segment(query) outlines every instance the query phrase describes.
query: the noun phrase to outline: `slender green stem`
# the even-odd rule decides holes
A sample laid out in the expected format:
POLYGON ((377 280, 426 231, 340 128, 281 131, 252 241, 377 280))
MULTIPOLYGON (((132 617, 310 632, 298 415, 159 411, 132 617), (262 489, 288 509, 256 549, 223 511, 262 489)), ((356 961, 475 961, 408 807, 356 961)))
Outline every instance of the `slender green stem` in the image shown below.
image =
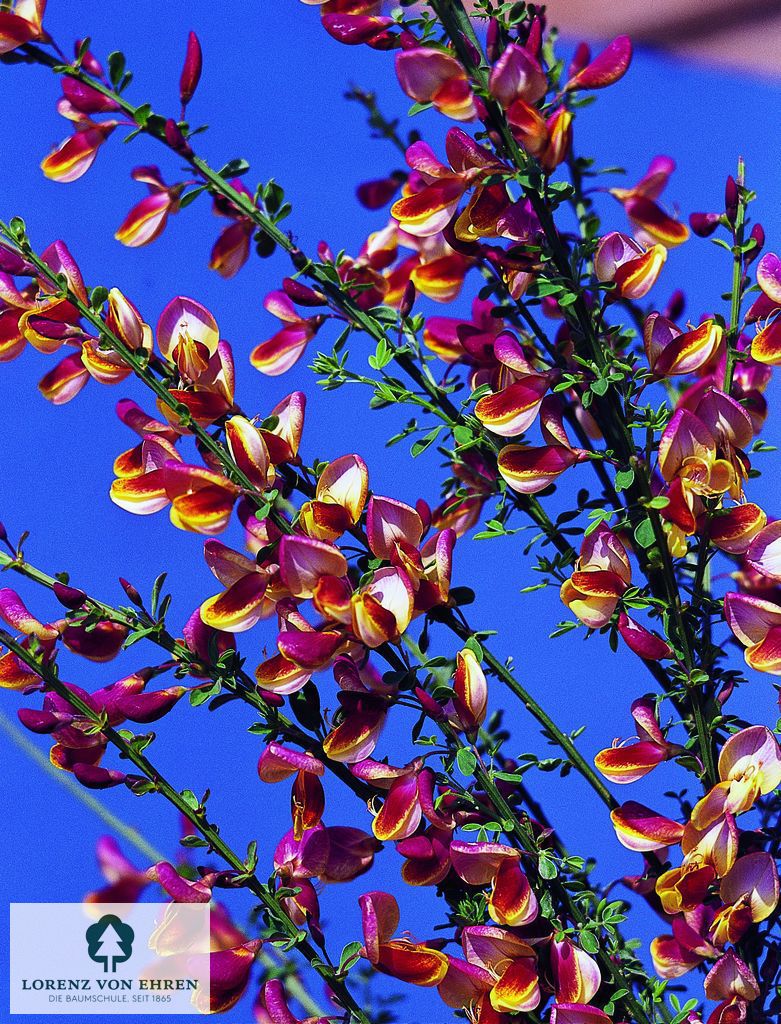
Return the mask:
POLYGON ((19 749, 51 778, 66 789, 73 797, 85 806, 101 820, 109 828, 128 843, 147 861, 154 864, 167 859, 165 855, 157 849, 134 827, 110 811, 107 807, 76 781, 70 773, 54 767, 51 762, 29 738, 0 710, 0 728, 19 749))
MULTIPOLYGON (((26 238, 19 239, 9 226, 0 221, 0 231, 25 259, 35 267, 39 280, 43 279, 52 286, 63 291, 71 304, 78 309, 82 317, 99 333, 101 340, 109 345, 122 359, 131 370, 160 401, 174 413, 179 422, 197 438, 201 445, 218 460, 229 480, 242 488, 258 507, 265 505, 265 500, 252 482, 236 464, 225 447, 216 440, 195 419, 188 408, 171 394, 165 383, 156 377, 144 352, 132 349, 112 330, 92 307, 77 295, 63 281, 33 250, 26 238)), ((289 524, 271 507, 269 514, 278 527, 289 530, 289 524)))
POLYGON ((353 997, 346 983, 323 960, 308 938, 290 918, 274 891, 260 880, 255 873, 247 870, 247 865, 222 838, 218 827, 207 818, 205 808, 194 808, 145 755, 132 740, 105 723, 102 717, 64 683, 51 665, 44 664, 4 630, 0 629, 0 642, 43 680, 47 689, 56 693, 75 711, 94 726, 120 754, 121 758, 131 762, 144 778, 151 783, 155 791, 161 795, 187 819, 225 863, 245 879, 244 884, 259 900, 265 908, 273 924, 323 978, 344 1008, 360 1024, 370 1024, 369 1020, 353 997))
MULTIPOLYGON (((658 552, 658 564, 640 554, 641 564, 656 595, 666 600, 687 671, 693 670, 695 642, 684 613, 675 571, 660 516, 649 504, 653 496, 648 468, 637 455, 634 440, 615 388, 610 387, 600 401, 593 403, 594 413, 605 436, 623 462, 634 470, 634 480, 628 491, 630 520, 635 528, 646 517, 652 528, 655 547, 658 552)), ((513 135, 504 113, 488 91, 488 70, 479 42, 461 0, 429 0, 464 67, 481 93, 486 110, 486 120, 498 138, 500 151, 519 171, 528 172, 535 169, 534 163, 521 148, 513 135)), ((607 350, 603 345, 599 330, 584 300, 580 284, 572 268, 567 248, 558 231, 550 208, 541 191, 527 185, 523 188, 535 211, 548 245, 553 266, 575 296, 575 300, 564 312, 586 349, 585 354, 599 370, 607 366, 607 350)), ((690 686, 688 690, 698 742, 707 740, 697 723, 703 718, 703 697, 699 687, 690 686)), ((712 743, 706 742, 702 754, 706 768, 705 785, 712 772, 712 743)))
MULTIPOLYGON (((351 773, 345 765, 326 756, 321 739, 303 730, 278 710, 270 706, 257 691, 254 681, 241 669, 235 672, 202 662, 190 649, 166 630, 162 623, 156 622, 145 615, 137 614, 128 609, 120 609, 87 595, 84 604, 89 610, 98 614, 101 619, 118 624, 133 632, 140 630, 144 632, 145 638, 171 655, 179 664, 205 670, 211 680, 218 683, 257 711, 270 727, 276 730, 287 740, 316 755, 335 776, 364 801, 371 798, 374 791, 351 773)), ((21 557, 12 558, 0 550, 0 569, 11 570, 51 590, 59 582, 21 557)))
POLYGON ((379 107, 374 93, 365 91, 354 84, 345 95, 346 99, 359 103, 368 113, 368 124, 377 134, 381 138, 390 142, 402 156, 405 156, 408 146, 398 132, 398 119, 390 120, 383 114, 379 107))
MULTIPOLYGON (((180 404, 170 394, 163 383, 155 377, 145 360, 127 346, 107 327, 99 316, 70 290, 66 289, 67 297, 96 329, 104 341, 126 360, 141 381, 163 400, 179 419, 189 425, 192 419, 187 409, 185 418, 180 404)), ((517 681, 514 692, 546 728, 558 742, 567 744, 562 748, 571 757, 575 766, 604 800, 610 799, 608 792, 587 763, 577 752, 572 743, 517 681)), ((574 561, 575 553, 568 541, 557 529, 534 496, 522 496, 523 507, 561 552, 574 561)), ((210 451, 217 457, 229 477, 242 484, 257 503, 260 499, 252 484, 235 463, 227 449, 193 421, 193 428, 199 438, 206 437, 210 451)), ((7 227, 6 236, 52 285, 63 287, 62 283, 26 242, 20 242, 7 227)), ((503 667, 501 677, 505 682, 513 676, 503 667)), ((282 518, 279 525, 288 532, 292 527, 282 518)), ((365 546, 366 540, 362 533, 354 533, 365 546)), ((450 629, 456 632, 454 619, 447 622, 450 629)), ((0 555, 13 568, 13 560, 0 555)), ((100 613, 110 614, 106 605, 100 613)))
MULTIPOLYGON (((617 806, 617 802, 593 768, 585 759, 569 736, 561 730, 540 704, 516 678, 510 670, 483 645, 484 660, 493 674, 519 699, 541 726, 550 739, 558 745, 567 756, 574 767, 579 772, 605 805, 611 810, 617 806)), ((473 630, 460 622, 450 610, 443 612, 439 619, 464 641, 477 636, 473 630)))
POLYGON ((740 315, 744 286, 744 256, 743 249, 746 219, 746 204, 743 190, 745 186, 745 165, 741 157, 738 163, 738 175, 737 179, 738 193, 737 209, 733 232, 733 268, 730 301, 730 318, 726 341, 727 350, 723 391, 729 395, 732 389, 737 358, 737 341, 740 331, 740 315))
MULTIPOLYGON (((139 830, 112 812, 74 779, 70 773, 55 768, 48 757, 0 710, 0 728, 16 747, 46 774, 97 817, 115 834, 120 837, 150 863, 155 864, 167 859, 166 854, 154 847, 139 830)), ((270 971, 283 970, 285 987, 290 996, 298 1001, 307 1013, 317 1017, 325 1016, 325 1012, 308 992, 296 974, 284 970, 291 963, 283 957, 282 963, 262 950, 257 958, 270 971)))
MULTIPOLYGON (((530 822, 525 815, 521 818, 500 791, 491 774, 482 764, 478 756, 473 776, 490 802, 491 807, 512 845, 531 855, 535 862, 535 882, 540 895, 548 890, 555 896, 564 914, 580 929, 588 925, 588 918, 559 877, 545 880, 536 873, 536 862, 541 850, 530 822)), ((593 777, 592 785, 611 808, 616 804, 569 739, 557 730, 556 726, 518 683, 509 676, 513 683, 512 690, 519 696, 524 693, 524 701, 531 712, 548 730, 555 729, 560 746, 568 745, 570 757, 578 758, 582 765, 593 777)), ((626 993, 620 998, 637 1023, 644 1021, 652 1024, 652 1020, 634 997, 619 965, 614 962, 608 951, 600 945, 597 957, 606 975, 616 988, 626 993)), ((453 748, 474 751, 461 735, 444 720, 436 723, 453 748)), ((405 644, 416 659, 425 661, 425 657, 412 637, 405 635, 405 644)), ((508 682, 500 673, 506 672, 503 665, 484 652, 486 661, 494 672, 508 682)))
MULTIPOLYGON (((77 66, 62 64, 36 45, 30 44, 21 49, 30 61, 46 66, 56 73, 72 78, 96 90, 102 95, 112 100, 148 135, 183 157, 209 187, 210 191, 226 199, 265 235, 290 256, 297 271, 314 283, 334 307, 340 311, 353 325, 377 341, 390 341, 383 325, 360 307, 347 290, 336 285, 323 267, 306 256, 287 233, 282 230, 250 197, 234 188, 227 179, 189 148, 184 153, 177 150, 166 137, 163 118, 141 115, 141 109, 128 102, 123 96, 77 66)), ((408 375, 454 420, 459 419, 459 413, 446 396, 420 369, 407 353, 397 353, 395 358, 408 375)))

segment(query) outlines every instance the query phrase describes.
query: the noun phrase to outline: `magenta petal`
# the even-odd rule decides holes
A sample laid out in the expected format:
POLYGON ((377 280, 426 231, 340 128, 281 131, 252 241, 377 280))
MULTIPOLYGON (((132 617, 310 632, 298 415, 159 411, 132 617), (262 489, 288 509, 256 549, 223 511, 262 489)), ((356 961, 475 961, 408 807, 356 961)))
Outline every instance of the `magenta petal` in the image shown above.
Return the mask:
POLYGON ((632 45, 629 36, 619 36, 610 43, 594 60, 567 82, 565 90, 604 88, 618 81, 627 71, 632 58, 632 45))
POLYGON ((94 765, 82 763, 75 763, 72 769, 74 776, 84 787, 92 789, 104 789, 113 787, 122 783, 126 777, 122 771, 107 769, 94 765))

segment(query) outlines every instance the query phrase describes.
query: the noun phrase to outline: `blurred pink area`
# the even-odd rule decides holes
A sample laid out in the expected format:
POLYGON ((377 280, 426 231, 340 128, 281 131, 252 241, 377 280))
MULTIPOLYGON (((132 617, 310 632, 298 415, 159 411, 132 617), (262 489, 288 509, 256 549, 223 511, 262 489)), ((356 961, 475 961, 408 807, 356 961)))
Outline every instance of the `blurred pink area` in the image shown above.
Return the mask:
POLYGON ((781 0, 620 0, 610 3, 599 0, 549 0, 547 10, 550 23, 558 26, 564 36, 572 38, 601 39, 621 34, 629 34, 635 44, 660 48, 689 60, 722 69, 729 68, 769 77, 781 77, 781 0))

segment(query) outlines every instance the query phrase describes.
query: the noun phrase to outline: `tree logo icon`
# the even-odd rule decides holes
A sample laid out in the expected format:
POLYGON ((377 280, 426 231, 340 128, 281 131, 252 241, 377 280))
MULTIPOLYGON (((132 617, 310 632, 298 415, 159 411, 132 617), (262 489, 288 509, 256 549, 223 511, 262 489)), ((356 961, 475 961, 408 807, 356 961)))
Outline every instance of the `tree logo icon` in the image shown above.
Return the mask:
POLYGON ((86 929, 85 935, 90 959, 97 963, 102 963, 104 972, 115 972, 117 965, 125 962, 131 958, 135 931, 129 925, 121 921, 116 915, 108 914, 86 929))

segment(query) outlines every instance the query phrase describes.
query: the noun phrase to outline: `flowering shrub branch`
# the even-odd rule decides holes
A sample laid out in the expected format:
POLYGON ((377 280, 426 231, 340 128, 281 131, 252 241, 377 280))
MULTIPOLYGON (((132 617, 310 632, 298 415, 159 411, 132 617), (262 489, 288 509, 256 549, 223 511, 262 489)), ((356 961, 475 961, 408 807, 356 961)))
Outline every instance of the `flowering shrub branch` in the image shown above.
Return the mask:
MULTIPOLYGON (((261 882, 254 872, 256 857, 251 848, 245 860, 238 856, 222 839, 219 828, 207 819, 205 802, 194 800, 190 791, 181 793, 172 786, 144 754, 147 743, 145 737, 126 734, 107 724, 105 715, 76 692, 75 688, 62 683, 51 666, 47 666, 4 631, 0 629, 0 640, 7 649, 44 681, 50 693, 55 694, 79 717, 84 726, 90 727, 114 746, 122 758, 130 762, 142 774, 124 779, 137 792, 157 792, 176 808, 193 826, 205 841, 207 852, 215 852, 230 868, 232 873, 212 883, 246 886, 260 901, 266 909, 268 920, 288 948, 297 948, 310 964, 327 982, 334 995, 355 1020, 367 1024, 368 1019, 330 962, 324 962, 305 934, 295 924, 286 910, 278 892, 261 882)), ((249 966, 261 944, 256 941, 249 943, 249 966)))
MULTIPOLYGON (((86 173, 114 131, 153 138, 185 162, 190 178, 168 185, 158 167, 137 167, 132 177, 149 188, 115 233, 127 247, 147 245, 203 194, 226 221, 209 261, 221 277, 235 276, 252 253, 287 252, 294 268, 264 304, 281 326, 248 355, 259 373, 282 376, 332 327, 340 333, 312 362, 327 393, 355 384, 370 391, 370 408, 409 406, 415 415, 388 444, 410 443, 411 458, 439 451, 447 467, 439 506, 374 492, 361 454, 304 463, 305 394, 294 391, 270 411, 247 411, 236 399, 233 353, 208 308, 180 295, 166 306, 154 331, 120 288, 88 287, 64 241, 36 250, 20 217, 0 225, 0 361, 15 358, 28 344, 44 354, 67 353, 39 386, 55 405, 73 399, 90 380, 113 386, 133 377, 156 403, 158 419, 127 398, 116 411, 139 441, 115 460, 111 498, 120 508, 145 516, 168 510, 173 527, 206 536, 203 556, 222 589, 202 601, 178 636, 160 576, 148 601, 123 580, 130 606, 114 607, 33 566, 4 533, 0 567, 52 591, 66 611, 55 623, 37 619, 14 589, 0 589, 0 686, 44 702, 18 711, 24 727, 52 738, 51 762, 91 790, 118 786, 165 795, 199 833, 184 837, 229 867, 179 870, 162 861, 141 873, 126 861, 115 871, 137 899, 151 878, 174 900, 212 901, 214 887, 246 887, 266 910, 260 939, 234 929, 213 956, 211 1011, 227 1010, 242 996, 264 941, 301 954, 329 986, 334 1017, 369 1024, 351 980, 357 963, 415 986, 436 987, 445 1005, 475 1024, 504 1024, 514 1017, 549 1024, 761 1024, 778 1016, 781 951, 778 871, 781 752, 774 729, 734 715, 727 704, 746 677, 729 663, 719 629, 726 625, 752 671, 781 675, 780 526, 746 495, 765 417, 771 368, 781 362, 781 260, 765 248, 742 161, 726 185, 723 212, 691 214, 691 230, 730 252, 729 310, 680 327, 685 297, 677 290, 661 310, 644 302, 664 273, 668 250, 689 241, 689 228, 660 205, 675 163, 655 156, 640 183, 607 190, 622 208, 632 231, 603 230, 596 210, 593 163, 574 150, 575 124, 588 93, 614 85, 630 68, 632 43, 621 36, 595 56, 581 43, 567 68, 540 10, 499 0, 406 2, 390 15, 374 0, 308 0, 336 41, 393 53, 396 77, 415 114, 430 109, 451 120, 443 163, 417 133, 382 115, 372 94, 352 89, 374 132, 404 154, 408 168, 357 188, 363 206, 391 213, 354 258, 322 243, 311 257, 282 226, 293 210, 274 179, 249 189, 244 159, 214 170, 192 148, 199 130, 187 120, 204 68, 198 35, 188 36, 176 119, 125 98, 132 76, 121 53, 110 54, 106 72, 83 39, 70 62, 43 27, 43 0, 24 0, 0 15, 0 56, 51 70, 64 89, 58 107, 74 131, 41 165, 47 177, 67 183, 86 173), (656 685, 630 705, 637 736, 585 758, 579 743, 491 649, 493 630, 473 629, 464 611, 475 595, 457 581, 456 541, 488 542, 533 528, 534 588, 555 586, 571 616, 552 631, 553 638, 580 627, 636 654, 656 685), (260 882, 255 845, 244 860, 227 847, 200 800, 163 780, 145 752, 154 740, 119 727, 166 717, 187 693, 191 707, 243 700, 258 716, 260 781, 290 784, 291 827, 276 846, 272 882, 260 882), (630 906, 595 879, 589 858, 568 852, 565 823, 551 821, 535 790, 535 770, 579 773, 612 823, 619 843, 643 858, 640 873, 623 881, 665 921, 645 959, 625 933, 630 906), (361 878, 388 844, 396 844, 404 883, 436 889, 444 916, 441 938, 397 937, 401 914, 393 894, 369 889, 359 899, 364 938, 346 945, 337 965, 327 954, 317 884, 361 878), (90 694, 60 679, 60 662, 68 653, 105 663, 143 640, 165 659, 90 694), (500 708, 489 714, 489 677, 527 709, 558 756, 509 758, 500 708), (698 796, 676 795, 670 815, 612 795, 668 762, 697 780, 698 796), (372 830, 326 824, 325 772, 360 800, 372 830), (275 616, 275 651, 248 674, 237 637, 275 616), (413 712, 411 761, 382 746, 385 722, 413 712), (470 316, 439 316, 429 304, 454 302, 468 284, 476 284, 470 316), (669 982, 702 972, 702 991, 682 1004, 669 982), (718 557, 738 589, 718 593, 710 567, 718 557), (238 520, 248 554, 215 539, 238 520), (587 463, 600 493, 567 490, 587 463), (111 747, 141 775, 101 765, 111 747), (360 366, 348 346, 364 335, 373 347, 360 366), (328 671, 335 682, 335 714, 322 710, 328 671), (178 682, 153 692, 147 684, 170 671, 178 682)), ((266 978, 255 1003, 261 1024, 292 1024, 297 1019, 276 979, 266 978)))

